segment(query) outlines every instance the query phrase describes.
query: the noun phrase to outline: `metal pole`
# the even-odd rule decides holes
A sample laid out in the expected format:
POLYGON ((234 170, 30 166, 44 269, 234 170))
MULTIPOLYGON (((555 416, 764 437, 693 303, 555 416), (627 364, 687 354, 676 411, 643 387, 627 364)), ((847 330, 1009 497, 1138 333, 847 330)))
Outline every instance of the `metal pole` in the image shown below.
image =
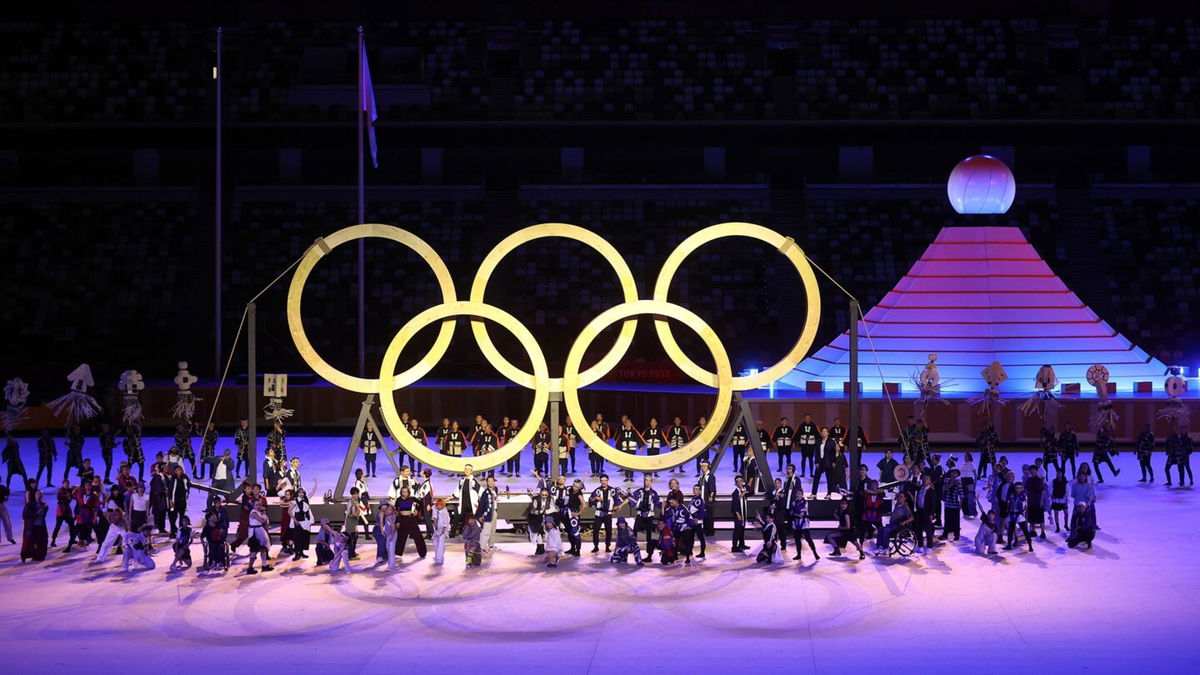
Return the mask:
POLYGON ((216 65, 214 73, 216 84, 216 140, 215 185, 215 200, 214 287, 215 345, 214 358, 214 371, 221 369, 223 351, 222 338, 222 242, 223 238, 222 151, 222 89, 221 85, 222 69, 222 40, 223 28, 218 26, 216 38, 216 65))
MULTIPOLYGON (((365 222, 364 170, 363 111, 364 86, 363 77, 363 27, 358 25, 358 94, 356 104, 357 131, 358 219, 360 224, 365 222)), ((358 352, 358 368, 360 377, 366 377, 365 360, 365 240, 361 238, 357 242, 358 252, 357 342, 358 352)))
POLYGON ((859 305, 858 301, 851 299, 849 305, 850 320, 849 329, 849 352, 850 356, 849 375, 850 392, 849 397, 849 406, 848 441, 850 452, 849 476, 857 478, 861 459, 861 452, 858 444, 859 410, 859 380, 858 376, 859 356, 859 342, 858 331, 859 305))
MULTIPOLYGON (((551 392, 549 400, 549 424, 551 433, 550 462, 550 478, 552 484, 556 482, 560 474, 560 465, 558 457, 559 451, 559 441, 562 431, 560 420, 560 405, 562 398, 562 392, 551 392)), ((568 457, 570 451, 568 446, 568 457)))
POLYGON ((250 301, 247 305, 247 348, 248 370, 247 395, 248 403, 247 417, 248 421, 249 444, 247 456, 249 481, 253 484, 258 482, 257 469, 257 415, 256 392, 257 383, 256 342, 256 304, 250 301))

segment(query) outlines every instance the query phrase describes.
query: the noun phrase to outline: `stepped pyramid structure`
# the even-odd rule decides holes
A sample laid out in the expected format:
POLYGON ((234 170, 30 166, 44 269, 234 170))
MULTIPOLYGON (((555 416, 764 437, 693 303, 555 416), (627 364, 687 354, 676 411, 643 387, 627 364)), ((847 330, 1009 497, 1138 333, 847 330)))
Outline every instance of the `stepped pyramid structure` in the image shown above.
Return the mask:
MULTIPOLYGON (((944 396, 971 397, 986 388, 980 371, 995 360, 1002 364, 1010 377, 1000 390, 1012 393, 1032 391, 1037 370, 1044 364, 1052 365, 1062 383, 1080 383, 1084 392, 1092 390, 1084 375, 1091 364, 1105 364, 1120 390, 1129 391, 1134 381, 1156 381, 1162 378, 1165 366, 1129 341, 1087 307, 1047 265, 1017 227, 946 227, 898 284, 860 322, 859 375, 864 391, 880 391, 883 382, 898 382, 906 393, 916 390, 909 378, 926 364, 929 353, 938 353, 938 370, 943 380, 955 380, 944 396)), ((827 392, 840 393, 849 377, 849 334, 845 333, 804 360, 782 383, 802 390, 808 381, 823 381, 827 392)))

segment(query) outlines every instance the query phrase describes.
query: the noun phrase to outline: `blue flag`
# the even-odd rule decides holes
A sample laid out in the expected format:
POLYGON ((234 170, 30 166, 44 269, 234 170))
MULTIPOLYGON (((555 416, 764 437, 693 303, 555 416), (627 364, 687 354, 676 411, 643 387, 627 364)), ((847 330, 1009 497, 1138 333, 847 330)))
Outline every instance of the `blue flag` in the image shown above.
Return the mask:
POLYGON ((377 144, 375 132, 375 122, 378 118, 376 105, 367 57, 365 42, 362 42, 360 61, 361 66, 360 79, 361 85, 359 94, 360 102, 360 114, 367 113, 368 134, 370 151, 373 167, 378 169, 377 150, 377 144))

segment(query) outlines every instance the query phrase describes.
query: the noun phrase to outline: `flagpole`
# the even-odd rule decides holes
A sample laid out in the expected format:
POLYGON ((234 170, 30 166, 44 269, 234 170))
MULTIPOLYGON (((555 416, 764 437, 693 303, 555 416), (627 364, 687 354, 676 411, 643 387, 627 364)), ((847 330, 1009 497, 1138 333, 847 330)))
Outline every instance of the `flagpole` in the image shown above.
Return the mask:
MULTIPOLYGON (((358 39, 358 100, 356 101, 358 190, 357 194, 358 216, 357 223, 365 223, 364 169, 363 122, 364 118, 363 103, 364 98, 363 61, 364 48, 363 35, 363 28, 360 24, 357 29, 358 39)), ((357 329, 358 369, 360 377, 366 377, 365 364, 365 240, 361 238, 357 241, 358 251, 358 268, 357 329)))
POLYGON ((222 275, 223 205, 222 182, 223 177, 222 164, 222 40, 223 28, 218 26, 216 37, 216 65, 214 77, 216 83, 215 172, 214 261, 214 294, 215 342, 214 371, 220 368, 223 354, 222 341, 222 275))

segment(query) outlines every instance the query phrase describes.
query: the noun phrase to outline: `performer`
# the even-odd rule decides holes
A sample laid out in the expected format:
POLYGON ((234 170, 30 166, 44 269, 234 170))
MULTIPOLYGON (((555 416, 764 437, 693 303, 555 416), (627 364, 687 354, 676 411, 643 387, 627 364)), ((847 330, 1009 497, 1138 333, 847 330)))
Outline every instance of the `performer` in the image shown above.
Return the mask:
MULTIPOLYGON (((3 452, 3 460, 7 469, 7 474, 5 484, 6 489, 10 484, 11 478, 15 475, 19 475, 22 479, 22 485, 27 485, 29 481, 27 474, 20 455, 19 443, 12 437, 11 432, 6 432, 5 437, 5 446, 3 452)), ((40 481, 40 474, 37 480, 40 481)))
POLYGON ((273 451, 276 457, 281 464, 286 464, 288 459, 286 448, 286 443, 287 433, 284 428, 281 420, 274 420, 272 430, 268 432, 267 440, 268 444, 268 451, 273 451))
POLYGON ((374 428, 371 421, 367 420, 362 435, 359 440, 359 447, 363 452, 365 471, 370 477, 377 477, 377 454, 381 444, 379 435, 374 428))
MULTIPOLYGON (((500 446, 500 441, 498 436, 493 432, 489 423, 484 420, 480 431, 473 436, 472 443, 472 448, 475 455, 480 456, 486 455, 496 451, 500 446)), ((486 471, 487 476, 495 476, 495 469, 486 471)))
POLYGON ((610 557, 610 563, 626 563, 631 555, 634 561, 639 567, 644 566, 635 534, 629 527, 625 518, 617 518, 617 547, 610 557))
POLYGON ((1024 536, 1030 552, 1034 550, 1032 545, 1027 518, 1028 498, 1024 491, 1024 484, 1016 481, 1008 497, 1008 543, 1004 550, 1010 550, 1017 544, 1016 533, 1018 526, 1024 536))
POLYGON ((792 461, 792 446, 795 435, 794 429, 789 424, 788 417, 782 417, 779 424, 775 429, 771 437, 772 442, 777 450, 777 472, 782 472, 785 465, 790 465, 792 461))
MULTIPOLYGON (((451 499, 458 502, 458 514, 455 530, 461 531, 467 515, 473 516, 481 498, 482 487, 478 480, 473 477, 473 466, 469 464, 464 467, 463 477, 459 480, 451 499)), ((456 536, 453 532, 449 536, 456 536)))
POLYGON ((757 563, 763 564, 782 563, 783 559, 779 549, 776 533, 776 527, 769 509, 763 508, 758 515, 763 543, 756 559, 757 563))
POLYGON ((1155 438, 1150 424, 1146 423, 1135 442, 1136 452, 1141 471, 1141 477, 1138 482, 1146 483, 1149 475, 1149 482, 1154 483, 1154 473, 1153 468, 1150 462, 1155 444, 1155 438))
POLYGON ((929 431, 922 419, 917 419, 911 436, 912 446, 911 451, 915 465, 923 469, 930 455, 929 431))
POLYGON ((801 452, 800 477, 806 477, 806 468, 815 475, 814 457, 819 437, 819 429, 813 422, 812 414, 806 412, 803 416, 802 421, 797 430, 797 443, 800 447, 801 452))
MULTIPOLYGON (((514 439, 519 432, 519 421, 515 418, 510 420, 501 430, 501 446, 506 445, 514 439)), ((524 448, 510 457, 506 462, 504 475, 511 477, 520 477, 521 458, 524 448)))
POLYGON ((549 454, 551 442, 551 434, 548 425, 543 421, 539 426, 533 438, 532 445, 534 453, 534 463, 535 471, 543 475, 550 473, 549 458, 549 454))
POLYGON ((35 479, 40 483, 42 472, 45 469, 47 478, 47 487, 53 487, 52 479, 53 463, 57 456, 57 447, 49 429, 43 429, 40 437, 38 441, 38 446, 39 468, 35 479))
MULTIPOLYGON (((360 523, 367 527, 364 521, 367 508, 362 502, 360 489, 355 487, 350 489, 350 496, 347 502, 343 519, 342 532, 345 536, 344 542, 346 555, 349 561, 360 558, 357 553, 358 527, 360 523)), ((335 568, 331 567, 331 571, 335 568)))
POLYGON ((1071 475, 1077 474, 1076 459, 1079 448, 1078 439, 1073 431, 1072 426, 1069 422, 1064 425, 1064 429, 1060 435, 1058 441, 1058 447, 1061 454, 1061 468, 1065 471, 1067 461, 1069 460, 1071 464, 1071 475))
POLYGON ((612 532, 611 513, 619 507, 618 502, 619 498, 615 489, 609 486, 609 477, 603 473, 600 477, 600 486, 592 491, 589 501, 594 510, 594 515, 592 532, 593 546, 592 553, 599 552, 599 532, 603 527, 605 534, 605 552, 611 552, 612 532))
POLYGON ((535 555, 543 555, 546 551, 546 529, 544 523, 548 517, 552 522, 554 517, 552 500, 548 489, 542 487, 532 498, 525 512, 530 541, 535 544, 535 555))
POLYGON ((451 522, 445 499, 437 498, 434 502, 434 506, 432 519, 433 523, 432 536, 434 555, 434 563, 438 565, 444 565, 445 546, 449 535, 451 522))
POLYGON ((444 450, 447 455, 454 457, 462 457, 467 443, 466 434, 461 430, 457 421, 453 421, 444 439, 444 450))
POLYGON ((145 525, 142 530, 132 529, 123 533, 123 552, 122 569, 128 573, 131 563, 135 563, 143 569, 153 569, 157 566, 149 554, 149 546, 148 537, 151 526, 145 525))
POLYGON ((248 419, 241 419, 234 435, 234 439, 237 450, 234 471, 235 478, 249 472, 249 454, 250 444, 248 419))
MULTIPOLYGON (((621 451, 635 456, 646 443, 642 435, 634 428, 631 419, 625 418, 620 429, 618 430, 616 438, 616 448, 621 451)), ((626 469, 624 474, 627 481, 632 481, 633 477, 633 471, 626 469)))
POLYGON ((165 481, 165 486, 168 503, 168 518, 170 525, 170 534, 173 538, 176 534, 179 518, 185 513, 192 483, 185 474, 182 466, 176 466, 174 474, 167 477, 165 481))
POLYGON ((65 523, 67 527, 68 541, 65 552, 70 553, 75 540, 75 516, 73 512, 73 505, 75 500, 74 491, 69 480, 64 480, 61 487, 56 492, 56 520, 51 542, 51 547, 57 547, 56 540, 61 527, 65 523))
POLYGON ((182 523, 172 544, 173 560, 168 569, 168 573, 190 569, 193 565, 190 550, 194 537, 189 518, 185 515, 182 523))
POLYGON ((691 499, 686 505, 692 525, 692 537, 700 541, 700 550, 697 556, 698 559, 704 559, 706 550, 706 535, 703 525, 709 518, 709 500, 704 497, 701 484, 695 484, 693 488, 693 493, 691 499))
POLYGON ((482 530, 474 514, 468 514, 465 519, 462 532, 467 567, 477 567, 481 566, 482 560, 482 555, 480 539, 482 530))
POLYGON ((1045 514, 1047 501, 1047 492, 1045 480, 1046 472, 1036 465, 1028 471, 1024 480, 1027 502, 1027 518, 1032 532, 1038 535, 1039 540, 1044 541, 1046 537, 1045 532, 1045 514))
POLYGON ((403 488, 400 495, 395 504, 395 528, 397 539, 395 551, 397 557, 403 556, 408 537, 412 537, 418 556, 422 559, 426 557, 427 551, 424 539, 419 531, 420 502, 415 499, 407 488, 403 488))
MULTIPOLYGON (((423 428, 420 426, 417 418, 411 417, 408 423, 408 432, 421 446, 428 447, 428 440, 427 435, 423 428)), ((410 469, 415 473, 420 473, 422 465, 414 456, 408 454, 408 464, 410 469)))
MULTIPOLYGON (((219 434, 216 429, 215 423, 208 422, 204 433, 202 437, 202 442, 200 452, 199 474, 197 478, 204 479, 206 467, 212 464, 208 461, 216 455, 216 445, 219 439, 219 434)), ((209 470, 209 478, 211 479, 213 471, 209 470)))
POLYGON ((350 561, 356 557, 353 553, 352 539, 354 539, 356 532, 348 536, 344 533, 337 533, 329 524, 328 519, 323 519, 320 526, 321 532, 318 537, 318 564, 321 564, 321 537, 324 536, 326 552, 325 556, 329 566, 330 574, 335 573, 342 568, 348 575, 353 572, 350 561))
POLYGON ((705 505, 704 517, 702 519, 702 531, 705 536, 711 537, 715 535, 713 506, 717 495, 717 483, 715 475, 711 470, 708 462, 701 462, 701 471, 698 482, 705 505))
MULTIPOLYGON (((566 529, 571 547, 568 554, 578 558, 581 554, 582 539, 579 501, 575 501, 570 507, 566 521, 566 529)), ((576 485, 581 489, 582 483, 577 480, 576 485)), ((577 489, 573 484, 573 490, 577 489)))
POLYGON ((747 432, 743 423, 739 421, 731 435, 730 442, 733 452, 733 474, 743 473, 744 464, 748 445, 748 437, 747 432))
POLYGON ((947 540, 949 534, 953 533, 954 537, 953 541, 958 541, 961 535, 960 515, 963 498, 963 484, 960 479, 961 473, 959 469, 953 467, 949 473, 949 477, 944 481, 941 496, 944 512, 943 532, 938 539, 942 541, 947 540))
POLYGON ((677 548, 676 555, 682 554, 685 558, 685 565, 690 565, 692 553, 694 534, 694 523, 688 506, 682 504, 673 496, 668 496, 668 507, 664 509, 663 516, 664 521, 668 524, 677 548))
MULTIPOLYGON (((701 461, 710 461, 710 450, 717 447, 719 440, 714 442, 712 447, 706 448, 697 455, 695 475, 698 477, 701 471, 701 461)), ((698 436, 702 433, 707 425, 707 418, 702 416, 698 420, 697 426, 691 432, 690 437, 685 438, 679 443, 680 447, 685 443, 698 436)), ((681 465, 675 469, 681 473, 685 473, 681 465)))
POLYGON ((1056 432, 1053 425, 1044 425, 1040 431, 1040 443, 1043 462, 1045 466, 1055 466, 1060 473, 1064 468, 1059 464, 1059 451, 1056 432))
POLYGON ((113 450, 116 444, 115 435, 110 425, 106 423, 102 423, 97 437, 101 450, 102 459, 105 465, 104 478, 103 480, 106 485, 111 483, 110 477, 113 460, 113 450))
POLYGON ((477 507, 475 514, 479 521, 482 529, 480 540, 481 550, 490 555, 497 549, 494 540, 498 515, 498 490, 496 486, 496 480, 494 476, 488 476, 477 507))
POLYGON ((441 425, 436 432, 435 439, 439 453, 449 456, 447 439, 453 427, 449 418, 443 418, 441 425))
POLYGON ((745 540, 745 529, 748 511, 748 494, 745 488, 744 479, 740 476, 735 479, 735 488, 731 494, 731 510, 733 522, 733 535, 731 545, 731 552, 740 553, 749 550, 745 540))
POLYGON ((820 559, 811 535, 808 506, 801 489, 797 489, 791 496, 790 505, 788 516, 796 547, 796 554, 792 559, 798 561, 802 560, 802 553, 803 547, 802 540, 807 542, 816 560, 820 559))
POLYGON ((840 556, 841 549, 852 543, 860 552, 859 560, 865 559, 865 554, 856 530, 853 526, 852 522, 850 500, 843 499, 839 501, 836 513, 838 524, 837 530, 827 534, 824 541, 833 547, 832 556, 840 556))
POLYGON ((826 498, 829 498, 832 487, 829 472, 833 463, 837 445, 833 438, 831 438, 828 427, 819 427, 819 439, 810 456, 813 468, 813 481, 810 493, 810 498, 815 500, 822 475, 826 477, 826 498))
POLYGON ((984 423, 983 427, 976 438, 976 443, 980 457, 980 470, 978 478, 981 479, 986 477, 988 468, 995 462, 995 453, 999 443, 999 439, 994 427, 990 421, 984 423))
POLYGON ((83 464, 83 453, 84 437, 78 425, 73 425, 69 427, 66 440, 67 451, 63 477, 65 480, 72 468, 80 468, 83 464))
POLYGON ((567 474, 567 461, 569 458, 570 470, 570 475, 574 475, 577 471, 576 466, 576 453, 577 447, 581 440, 571 419, 568 415, 564 420, 564 424, 560 430, 561 434, 559 444, 560 474, 567 474), (568 457, 563 457, 565 452, 568 457))
MULTIPOLYGON (((23 529, 23 537, 19 556, 22 564, 29 560, 40 562, 45 560, 47 552, 47 533, 46 516, 48 508, 44 501, 43 492, 33 487, 33 492, 26 500, 22 511, 23 529)), ((8 530, 8 536, 9 542, 15 544, 12 535, 8 512, 7 496, 0 506, 4 511, 4 517, 8 530)), ((7 492, 7 486, 3 489, 7 492)))
POLYGON ((997 512, 993 510, 989 510, 981 520, 979 529, 974 539, 974 543, 975 549, 978 555, 996 555, 997 551, 996 546, 999 529, 997 512))
MULTIPOLYGON (((649 427, 642 434, 648 456, 656 456, 660 454, 662 448, 667 447, 666 436, 663 430, 658 426, 658 422, 656 418, 652 417, 649 422, 649 427)), ((653 472, 656 477, 658 472, 653 472)))
POLYGON ((1117 454, 1116 445, 1105 426, 1100 426, 1097 431, 1092 458, 1092 464, 1096 472, 1097 482, 1105 483, 1101 470, 1101 464, 1107 464, 1114 477, 1119 476, 1120 470, 1114 466, 1110 457, 1117 454))
POLYGON ((633 533, 635 538, 639 532, 645 532, 646 542, 646 557, 652 557, 655 547, 653 536, 655 529, 655 518, 661 506, 660 494, 652 487, 652 479, 649 475, 643 477, 643 486, 632 493, 631 500, 634 506, 635 518, 633 533))
POLYGON ((549 568, 556 568, 563 553, 563 547, 561 534, 558 522, 552 515, 546 515, 543 521, 543 527, 546 533, 546 541, 543 559, 544 564, 549 568))
POLYGON ((297 487, 295 500, 291 503, 289 511, 291 527, 290 539, 293 547, 293 562, 302 558, 308 558, 307 551, 310 542, 311 528, 314 523, 313 514, 307 493, 303 487, 297 487))
POLYGON ((422 470, 423 479, 412 492, 414 499, 418 502, 426 530, 425 539, 431 541, 434 526, 433 519, 433 507, 435 495, 431 469, 427 467, 422 470))
MULTIPOLYGON (((677 450, 689 442, 691 437, 687 428, 684 426, 680 417, 677 416, 672 419, 672 424, 667 431, 666 437, 667 441, 667 447, 671 450, 677 450)), ((699 464, 702 460, 707 461, 707 449, 696 458, 697 475, 699 472, 699 464)), ((683 471, 681 466, 675 468, 671 471, 676 472, 683 471)))
MULTIPOLYGON (((613 436, 611 427, 604 419, 603 414, 597 413, 591 424, 591 428, 598 437, 602 443, 607 443, 613 436)), ((597 477, 605 472, 605 461, 603 456, 589 448, 589 458, 592 464, 591 473, 592 477, 597 477)))
POLYGON ((1190 486, 1194 485, 1193 475, 1190 465, 1190 456, 1193 451, 1193 443, 1187 426, 1181 426, 1177 433, 1177 439, 1175 448, 1176 452, 1174 460, 1179 472, 1179 484, 1182 488, 1184 472, 1186 472, 1190 486))

